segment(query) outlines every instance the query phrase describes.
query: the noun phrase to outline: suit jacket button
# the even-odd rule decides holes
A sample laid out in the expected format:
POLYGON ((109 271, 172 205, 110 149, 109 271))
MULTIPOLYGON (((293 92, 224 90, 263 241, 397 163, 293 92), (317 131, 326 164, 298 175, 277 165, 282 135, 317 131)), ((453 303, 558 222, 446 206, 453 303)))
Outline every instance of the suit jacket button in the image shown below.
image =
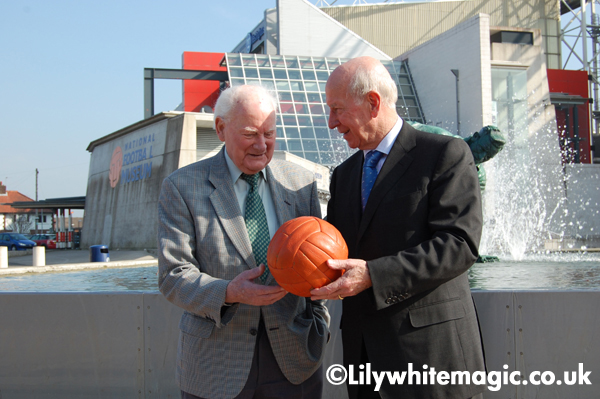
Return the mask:
POLYGON ((256 336, 257 334, 257 330, 253 328, 251 329, 249 330, 251 331, 249 331, 252 336, 256 336))
POLYGON ((387 304, 391 304, 392 302, 393 301, 389 298, 387 298, 385 302, 387 304))

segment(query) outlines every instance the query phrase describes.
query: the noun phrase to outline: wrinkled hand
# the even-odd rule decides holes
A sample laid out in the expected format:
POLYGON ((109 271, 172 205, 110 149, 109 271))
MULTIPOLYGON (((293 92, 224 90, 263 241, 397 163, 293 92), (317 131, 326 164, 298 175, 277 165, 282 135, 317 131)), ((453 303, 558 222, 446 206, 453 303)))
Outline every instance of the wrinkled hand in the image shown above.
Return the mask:
POLYGON ((269 305, 283 298, 288 292, 279 286, 268 286, 254 283, 253 280, 259 277, 265 271, 265 267, 262 263, 259 267, 244 271, 237 276, 227 285, 225 302, 230 303, 240 303, 258 306, 262 306, 269 305))
POLYGON ((311 300, 330 299, 338 299, 355 295, 371 287, 372 283, 366 261, 358 259, 336 260, 327 260, 327 265, 331 268, 337 270, 345 270, 343 275, 333 282, 320 288, 311 290, 311 300))

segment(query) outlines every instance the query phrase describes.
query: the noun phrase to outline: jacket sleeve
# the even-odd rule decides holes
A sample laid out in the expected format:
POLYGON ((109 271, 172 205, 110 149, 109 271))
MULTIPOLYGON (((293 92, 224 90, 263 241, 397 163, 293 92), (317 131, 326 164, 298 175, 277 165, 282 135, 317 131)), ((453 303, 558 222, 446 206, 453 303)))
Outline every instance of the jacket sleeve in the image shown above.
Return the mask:
POLYGON ((466 144, 461 140, 455 139, 447 142, 441 152, 427 188, 427 204, 428 210, 426 226, 419 226, 414 228, 426 228, 430 238, 415 246, 400 251, 397 255, 378 258, 368 261, 377 309, 381 309, 416 295, 435 288, 467 271, 477 259, 482 226, 481 197, 476 170, 472 156, 466 144))
POLYGON ((229 280, 217 278, 200 271, 199 265, 194 255, 196 244, 194 217, 178 189, 170 179, 166 178, 163 182, 158 204, 158 248, 159 270, 158 281, 159 289, 166 299, 182 309, 213 322, 218 328, 226 325, 233 317, 240 304, 235 304, 227 308, 221 318, 221 311, 225 301, 226 291, 229 280))

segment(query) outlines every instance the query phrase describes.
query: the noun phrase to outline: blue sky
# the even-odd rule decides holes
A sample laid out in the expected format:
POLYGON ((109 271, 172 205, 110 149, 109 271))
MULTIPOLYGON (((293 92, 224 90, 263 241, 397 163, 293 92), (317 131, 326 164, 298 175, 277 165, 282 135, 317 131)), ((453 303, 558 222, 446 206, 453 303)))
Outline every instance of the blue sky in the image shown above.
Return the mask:
MULTIPOLYGON (((156 1, 152 0, 99 1, 77 0, 0 1, 0 179, 8 190, 16 190, 35 199, 35 168, 39 169, 38 199, 86 195, 90 154, 86 149, 90 142, 143 119, 143 71, 144 67, 167 68, 180 68, 183 51, 223 52, 232 50, 262 18, 265 9, 275 7, 276 0, 223 0, 219 1, 189 0, 156 1)), ((175 109, 181 101, 181 81, 155 80, 155 112, 175 109)))

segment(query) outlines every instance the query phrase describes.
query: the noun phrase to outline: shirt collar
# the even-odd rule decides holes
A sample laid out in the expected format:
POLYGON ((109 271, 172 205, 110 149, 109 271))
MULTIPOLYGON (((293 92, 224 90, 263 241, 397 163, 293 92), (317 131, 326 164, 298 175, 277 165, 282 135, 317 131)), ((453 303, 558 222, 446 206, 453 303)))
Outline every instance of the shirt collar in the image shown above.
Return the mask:
MULTIPOLYGON (((225 158, 227 165, 232 181, 233 184, 235 185, 242 173, 240 170, 231 159, 228 154, 225 147, 224 148, 224 152, 225 158)), ((267 180, 265 170, 264 172, 264 169, 259 172, 262 177, 265 181, 267 180)))
MULTIPOLYGON (((377 150, 387 155, 389 154, 398 135, 403 125, 403 119, 399 116, 395 124, 385 137, 381 141, 375 150, 377 150)), ((364 155, 366 158, 366 155, 370 150, 363 150, 364 155)))

